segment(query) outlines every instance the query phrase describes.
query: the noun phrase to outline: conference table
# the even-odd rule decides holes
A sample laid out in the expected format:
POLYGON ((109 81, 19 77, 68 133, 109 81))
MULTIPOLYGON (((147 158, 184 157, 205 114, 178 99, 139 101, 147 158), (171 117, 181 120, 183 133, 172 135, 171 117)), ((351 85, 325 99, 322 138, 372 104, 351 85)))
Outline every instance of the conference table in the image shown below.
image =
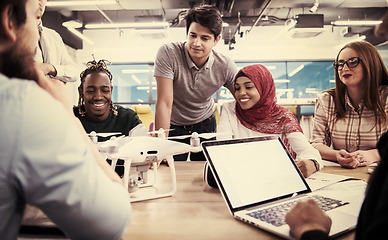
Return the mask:
MULTIPOLYGON (((260 240, 271 239, 283 239, 275 235, 242 222, 233 218, 228 209, 219 190, 207 186, 203 179, 203 170, 204 162, 175 162, 177 185, 177 191, 173 196, 169 197, 132 203, 132 218, 131 223, 122 239, 135 239, 139 240, 144 239, 210 239, 214 240, 241 239, 249 240, 250 239, 260 240)), ((320 171, 322 172, 343 175, 363 180, 367 182, 370 176, 367 172, 368 167, 363 167, 355 169, 345 169, 338 166, 327 166, 320 171)), ((153 188, 157 192, 165 192, 170 190, 172 185, 170 170, 166 165, 161 165, 158 171, 157 181, 153 188)), ((334 239, 354 239, 354 231, 339 236, 334 239)))

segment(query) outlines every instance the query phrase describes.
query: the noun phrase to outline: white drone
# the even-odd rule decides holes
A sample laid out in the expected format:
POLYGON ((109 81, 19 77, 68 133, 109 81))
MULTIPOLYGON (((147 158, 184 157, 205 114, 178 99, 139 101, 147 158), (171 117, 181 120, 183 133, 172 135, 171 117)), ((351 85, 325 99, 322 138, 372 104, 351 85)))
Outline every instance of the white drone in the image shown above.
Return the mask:
POLYGON ((191 137, 190 145, 174 141, 167 140, 165 136, 165 130, 161 129, 154 133, 158 133, 158 137, 140 136, 132 137, 126 137, 122 136, 118 137, 112 137, 108 141, 97 143, 97 135, 102 136, 117 135, 117 133, 110 133, 98 134, 94 132, 88 135, 93 139, 102 155, 107 158, 112 160, 111 168, 115 169, 118 159, 124 160, 124 174, 123 178, 124 186, 128 186, 128 191, 132 193, 142 187, 148 187, 153 186, 156 181, 157 175, 157 162, 166 159, 169 165, 172 178, 172 188, 171 192, 144 197, 136 198, 130 201, 134 202, 152 199, 172 196, 176 191, 176 176, 173 155, 191 152, 201 152, 200 138, 210 138, 215 137, 218 133, 209 133, 199 134, 194 132, 190 135, 168 138, 171 139, 181 139, 191 137), (149 169, 149 164, 153 164, 154 174, 154 183, 148 183, 148 177, 147 173, 149 169), (130 174, 130 169, 138 172, 137 178, 130 174))

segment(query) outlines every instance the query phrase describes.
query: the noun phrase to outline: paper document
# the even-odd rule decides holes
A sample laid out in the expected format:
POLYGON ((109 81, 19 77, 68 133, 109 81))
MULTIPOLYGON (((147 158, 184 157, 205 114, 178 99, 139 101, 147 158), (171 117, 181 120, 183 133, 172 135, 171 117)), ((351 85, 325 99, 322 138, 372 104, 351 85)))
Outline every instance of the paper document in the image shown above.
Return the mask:
POLYGON ((330 174, 328 173, 316 172, 306 179, 306 180, 312 191, 314 191, 323 187, 325 187, 338 182, 346 179, 350 179, 351 177, 340 175, 330 174))
MULTIPOLYGON (((336 166, 340 167, 341 165, 339 163, 331 161, 326 160, 322 160, 325 167, 326 166, 336 166)), ((377 163, 372 163, 371 165, 367 165, 370 166, 377 166, 377 163)))

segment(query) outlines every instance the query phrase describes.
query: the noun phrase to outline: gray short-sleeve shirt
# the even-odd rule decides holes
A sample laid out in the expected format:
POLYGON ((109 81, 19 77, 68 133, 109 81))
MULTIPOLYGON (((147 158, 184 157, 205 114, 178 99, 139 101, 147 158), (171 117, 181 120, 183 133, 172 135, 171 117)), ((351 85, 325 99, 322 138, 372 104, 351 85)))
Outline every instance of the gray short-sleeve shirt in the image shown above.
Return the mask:
POLYGON ((238 70, 236 65, 233 60, 213 50, 204 66, 200 69, 196 66, 189 56, 186 46, 187 42, 178 42, 162 45, 159 50, 155 62, 155 69, 154 76, 173 79, 173 103, 170 123, 174 125, 188 125, 198 123, 211 116, 214 111, 214 102, 211 96, 222 86, 226 86, 233 94, 234 90, 234 78, 238 70))

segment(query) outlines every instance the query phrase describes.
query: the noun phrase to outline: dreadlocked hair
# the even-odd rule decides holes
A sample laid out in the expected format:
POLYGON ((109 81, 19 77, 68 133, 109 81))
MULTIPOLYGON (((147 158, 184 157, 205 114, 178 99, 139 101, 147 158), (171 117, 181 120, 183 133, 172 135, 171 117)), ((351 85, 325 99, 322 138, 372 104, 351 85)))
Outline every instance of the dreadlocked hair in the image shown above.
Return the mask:
MULTIPOLYGON (((85 80, 86 76, 94 72, 103 72, 107 75, 111 82, 112 80, 112 75, 108 68, 106 63, 112 64, 109 60, 102 59, 97 62, 95 58, 93 53, 93 60, 86 63, 87 68, 83 71, 81 72, 80 77, 81 83, 79 87, 83 90, 83 84, 85 80)), ((84 106, 84 99, 79 94, 78 106, 75 106, 78 108, 79 114, 83 117, 85 116, 86 112, 84 106)), ((118 114, 117 109, 116 105, 115 107, 111 101, 110 103, 110 109, 113 113, 113 114, 117 116, 118 114)))

